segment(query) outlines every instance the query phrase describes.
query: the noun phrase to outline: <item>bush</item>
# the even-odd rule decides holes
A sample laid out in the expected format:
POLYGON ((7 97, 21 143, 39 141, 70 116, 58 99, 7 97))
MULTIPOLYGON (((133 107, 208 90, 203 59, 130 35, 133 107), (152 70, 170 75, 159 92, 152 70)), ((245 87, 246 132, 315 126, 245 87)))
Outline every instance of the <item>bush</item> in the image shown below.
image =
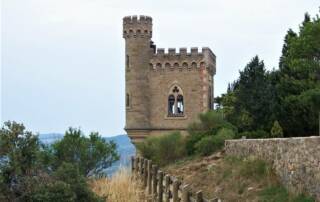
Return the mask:
POLYGON ((282 128, 279 123, 278 121, 275 121, 271 130, 271 137, 275 138, 278 137, 283 137, 283 132, 282 128))
POLYGON ((221 112, 215 111, 208 111, 208 112, 200 114, 199 117, 200 122, 195 122, 189 125, 188 130, 189 134, 191 135, 196 133, 200 133, 204 135, 210 135, 215 134, 222 128, 227 128, 232 130, 236 133, 237 132, 237 128, 223 118, 223 114, 221 112))
POLYGON ((201 155, 204 156, 208 155, 222 148, 223 148, 225 140, 234 138, 235 135, 234 134, 233 130, 226 128, 221 128, 217 133, 217 135, 212 135, 204 137, 199 141, 195 144, 196 152, 201 155))
POLYGON ((70 185, 65 183, 61 181, 54 181, 51 183, 49 183, 42 185, 37 186, 36 190, 32 193, 30 197, 30 201, 39 202, 44 202, 42 201, 51 202, 61 201, 68 202, 74 202, 76 198, 75 193, 71 190, 70 185))
POLYGON ((136 144, 138 149, 144 157, 149 159, 161 166, 165 165, 185 156, 186 156, 186 147, 185 140, 181 135, 180 133, 176 132, 171 134, 159 136, 151 137, 149 137, 142 142, 136 144))
MULTIPOLYGON (((224 121, 223 115, 221 112, 215 111, 208 111, 210 112, 203 113, 199 115, 199 122, 195 122, 189 125, 188 130, 189 135, 186 139, 187 152, 189 156, 190 155, 197 153, 196 150, 197 150, 196 145, 201 139, 207 136, 214 136, 222 129, 227 129, 235 134, 237 133, 237 128, 230 123, 225 120, 224 121)), ((210 138, 206 138, 208 139, 203 140, 203 142, 198 144, 203 144, 204 147, 206 144, 210 144, 210 138)), ((212 147, 208 145, 208 149, 212 147)), ((202 149, 206 150, 205 148, 202 149)))
POLYGON ((196 146, 195 148, 196 143, 200 141, 204 136, 203 134, 199 133, 192 133, 194 134, 189 134, 186 138, 186 147, 187 155, 191 155, 195 153, 196 151, 196 146))
POLYGON ((98 202, 103 200, 96 195, 89 187, 87 181, 87 180, 83 174, 81 173, 79 168, 75 164, 67 163, 64 162, 53 174, 53 175, 56 179, 68 184, 73 193, 75 193, 76 198, 75 201, 79 202, 96 201, 98 202))

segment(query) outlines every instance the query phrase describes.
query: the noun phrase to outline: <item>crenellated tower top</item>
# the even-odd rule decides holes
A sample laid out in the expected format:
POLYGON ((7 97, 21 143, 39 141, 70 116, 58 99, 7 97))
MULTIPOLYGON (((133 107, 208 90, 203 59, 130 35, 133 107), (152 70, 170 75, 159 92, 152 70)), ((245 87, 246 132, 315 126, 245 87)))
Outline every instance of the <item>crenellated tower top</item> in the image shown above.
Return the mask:
POLYGON ((128 38, 132 37, 136 38, 137 37, 141 37, 152 38, 152 18, 148 16, 141 15, 140 14, 139 19, 137 15, 132 15, 134 16, 127 16, 123 18, 123 38, 128 38))
POLYGON ((158 48, 150 60, 149 66, 154 70, 162 70, 167 69, 174 70, 172 69, 188 70, 195 69, 204 68, 208 69, 211 74, 215 76, 216 70, 216 57, 209 47, 203 47, 199 53, 198 47, 192 47, 188 53, 187 48, 181 48, 177 52, 175 48, 170 48, 166 52, 164 48, 158 48))

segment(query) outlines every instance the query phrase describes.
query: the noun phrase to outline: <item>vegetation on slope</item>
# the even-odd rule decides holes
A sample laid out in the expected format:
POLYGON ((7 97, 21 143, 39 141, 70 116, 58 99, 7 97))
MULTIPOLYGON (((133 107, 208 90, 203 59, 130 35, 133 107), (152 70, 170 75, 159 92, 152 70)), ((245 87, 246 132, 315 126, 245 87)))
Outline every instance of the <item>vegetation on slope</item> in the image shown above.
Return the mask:
POLYGON ((226 157, 223 153, 219 152, 207 157, 196 157, 183 160, 177 162, 169 165, 163 168, 168 173, 181 179, 185 184, 190 184, 191 188, 194 193, 201 189, 207 198, 217 197, 222 199, 222 201, 265 201, 286 202, 290 201, 301 202, 313 202, 314 199, 301 195, 297 196, 288 192, 278 181, 276 176, 270 166, 265 162, 261 160, 252 158, 242 159, 234 157, 226 157))
POLYGON ((69 129, 66 133, 63 139, 50 146, 41 145, 37 136, 30 132, 25 130, 24 126, 15 122, 6 122, 0 130, 0 201, 66 201, 70 202, 75 201, 83 201, 87 202, 98 201, 102 201, 102 199, 92 192, 88 185, 86 176, 92 173, 99 173, 100 169, 110 166, 112 162, 118 159, 117 153, 115 152, 116 146, 112 143, 105 142, 97 133, 93 133, 86 137, 79 129, 69 129))
POLYGON ((182 136, 179 132, 175 132, 170 134, 160 136, 150 137, 146 138, 143 142, 137 143, 137 147, 140 152, 142 156, 151 160, 158 165, 163 166, 176 161, 187 156, 198 155, 206 156, 222 148, 226 139, 231 139, 235 137, 236 132, 236 128, 231 124, 224 120, 221 113, 213 111, 210 111, 206 113, 200 114, 198 121, 190 125, 188 130, 189 134, 188 136, 182 136))

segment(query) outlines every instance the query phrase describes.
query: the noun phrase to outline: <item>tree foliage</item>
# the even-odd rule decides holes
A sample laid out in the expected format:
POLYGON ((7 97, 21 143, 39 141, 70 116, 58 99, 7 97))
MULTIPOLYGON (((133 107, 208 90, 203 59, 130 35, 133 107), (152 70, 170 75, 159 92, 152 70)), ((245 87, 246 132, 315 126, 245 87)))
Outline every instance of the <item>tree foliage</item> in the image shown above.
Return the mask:
POLYGON ((113 162, 119 159, 119 157, 116 151, 116 144, 113 142, 107 142, 97 133, 91 133, 88 138, 82 133, 80 129, 70 128, 66 132, 64 138, 60 141, 53 144, 51 152, 55 158, 55 167, 59 167, 63 162, 69 162, 78 166, 82 174, 86 176, 100 173, 104 169, 111 166, 113 162))
POLYGON ((70 129, 66 132, 66 136, 60 141, 55 143, 53 147, 42 145, 39 140, 37 135, 25 130, 24 125, 14 122, 5 122, 3 127, 0 130, 0 201, 96 201, 103 201, 99 197, 94 194, 89 188, 85 177, 88 170, 96 171, 110 165, 117 157, 114 143, 105 143, 97 133, 91 134, 89 138, 78 134, 82 134, 80 130, 76 130, 70 129), (88 151, 84 158, 80 155, 88 151), (83 162, 76 161, 79 157, 83 162), (71 158, 72 154, 75 159, 71 158))
POLYGON ((243 71, 240 71, 240 77, 228 87, 227 93, 216 99, 219 109, 224 113, 227 120, 239 128, 239 132, 257 131, 259 130, 270 131, 276 119, 282 127, 284 136, 304 136, 317 134, 320 100, 320 20, 318 16, 313 19, 306 13, 304 20, 300 26, 298 34, 290 29, 285 36, 282 50, 282 54, 279 61, 279 69, 270 71, 266 71, 263 61, 256 56, 250 61, 243 71))

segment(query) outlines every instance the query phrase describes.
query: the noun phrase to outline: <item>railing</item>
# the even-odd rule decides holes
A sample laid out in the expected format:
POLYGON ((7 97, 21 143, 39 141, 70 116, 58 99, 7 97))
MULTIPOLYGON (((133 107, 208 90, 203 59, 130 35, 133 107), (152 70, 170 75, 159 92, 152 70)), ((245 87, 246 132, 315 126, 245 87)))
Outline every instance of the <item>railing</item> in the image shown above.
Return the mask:
POLYGON ((196 192, 195 194, 191 192, 189 185, 182 182, 175 177, 169 175, 158 169, 158 165, 152 164, 152 161, 141 157, 132 157, 131 161, 131 166, 132 172, 136 177, 140 179, 146 191, 148 201, 155 202, 221 202, 221 200, 217 198, 211 199, 205 199, 201 191, 196 192))

